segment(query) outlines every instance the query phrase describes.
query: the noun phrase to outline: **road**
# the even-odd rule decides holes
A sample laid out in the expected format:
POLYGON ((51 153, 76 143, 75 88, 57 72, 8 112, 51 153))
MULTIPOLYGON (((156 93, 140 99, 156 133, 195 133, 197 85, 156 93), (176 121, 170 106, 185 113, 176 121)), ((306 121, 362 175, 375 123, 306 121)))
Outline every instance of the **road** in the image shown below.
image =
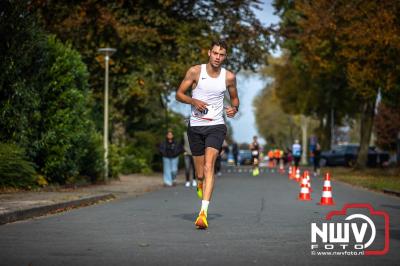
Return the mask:
MULTIPOLYGON (((317 204, 321 198, 322 178, 312 178, 312 201, 301 201, 297 200, 300 189, 298 183, 288 179, 286 175, 262 172, 258 177, 251 176, 248 168, 233 169, 224 167, 224 174, 217 180, 213 198, 209 208, 209 230, 203 231, 194 229, 194 220, 201 204, 194 190, 183 187, 166 188, 137 197, 127 198, 65 212, 58 214, 0 226, 0 265, 178 265, 311 265, 399 265, 400 257, 400 199, 395 197, 355 188, 345 184, 332 182, 333 194, 336 206, 321 206, 317 204), (340 210, 345 203, 370 203, 376 210, 385 211, 390 215, 390 250, 386 255, 380 256, 311 255, 311 223, 322 223, 326 215, 333 210, 340 210)), ((383 247, 384 231, 383 224, 378 221, 376 225, 377 229, 376 247, 383 247)))

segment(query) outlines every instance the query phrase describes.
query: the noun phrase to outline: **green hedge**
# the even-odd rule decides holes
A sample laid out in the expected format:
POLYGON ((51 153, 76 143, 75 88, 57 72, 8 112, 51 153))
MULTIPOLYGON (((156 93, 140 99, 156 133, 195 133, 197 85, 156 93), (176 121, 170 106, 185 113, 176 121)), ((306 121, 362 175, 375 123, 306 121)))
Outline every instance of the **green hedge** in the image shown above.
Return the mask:
POLYGON ((101 176, 102 166, 102 159, 101 140, 95 131, 94 124, 90 117, 90 113, 88 85, 88 72, 78 52, 72 49, 69 45, 65 45, 53 37, 49 37, 48 41, 46 66, 40 74, 38 80, 40 85, 41 105, 41 112, 40 131, 38 140, 34 142, 34 146, 37 150, 37 160, 41 171, 51 182, 64 183, 70 179, 74 180, 83 175, 90 175, 92 181, 101 176))
POLYGON ((31 188, 37 186, 36 182, 37 176, 35 170, 35 165, 31 162, 27 160, 25 155, 23 149, 14 144, 0 143, 0 187, 14 187, 31 188))
POLYGON ((92 108, 89 103, 91 98, 89 91, 88 80, 89 76, 86 66, 83 62, 79 53, 71 48, 70 44, 63 44, 53 36, 48 36, 37 26, 33 17, 26 9, 26 5, 19 2, 5 1, 3 7, 5 11, 0 17, 0 33, 2 37, 0 56, 0 141, 4 143, 10 142, 14 143, 25 150, 28 160, 34 162, 40 175, 44 176, 49 182, 64 183, 70 180, 77 180, 82 178, 94 180, 100 178, 103 164, 102 159, 101 138, 96 131, 90 115, 92 108))

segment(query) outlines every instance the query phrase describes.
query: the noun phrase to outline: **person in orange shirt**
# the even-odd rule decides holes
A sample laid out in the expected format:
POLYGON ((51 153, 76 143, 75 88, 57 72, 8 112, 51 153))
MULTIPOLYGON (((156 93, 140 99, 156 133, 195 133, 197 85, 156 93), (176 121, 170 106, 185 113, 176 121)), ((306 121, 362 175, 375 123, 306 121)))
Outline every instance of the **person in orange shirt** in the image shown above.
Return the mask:
POLYGON ((269 161, 268 166, 269 164, 269 168, 273 168, 274 166, 273 167, 274 161, 274 154, 273 150, 269 150, 268 155, 269 161))
POLYGON ((280 156, 281 154, 279 149, 275 149, 274 153, 274 157, 275 167, 278 167, 279 165, 280 160, 280 156))

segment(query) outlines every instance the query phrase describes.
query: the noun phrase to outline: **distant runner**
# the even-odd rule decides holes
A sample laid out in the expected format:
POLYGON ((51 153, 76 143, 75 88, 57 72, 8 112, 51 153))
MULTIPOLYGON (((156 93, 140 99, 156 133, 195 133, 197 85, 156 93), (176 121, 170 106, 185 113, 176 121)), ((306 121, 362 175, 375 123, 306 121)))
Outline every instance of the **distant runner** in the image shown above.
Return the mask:
POLYGON ((251 150, 252 158, 253 172, 252 172, 254 177, 255 176, 259 175, 259 166, 258 168, 259 162, 260 148, 257 138, 258 140, 257 136, 254 136, 253 138, 253 142, 249 145, 249 149, 251 150))

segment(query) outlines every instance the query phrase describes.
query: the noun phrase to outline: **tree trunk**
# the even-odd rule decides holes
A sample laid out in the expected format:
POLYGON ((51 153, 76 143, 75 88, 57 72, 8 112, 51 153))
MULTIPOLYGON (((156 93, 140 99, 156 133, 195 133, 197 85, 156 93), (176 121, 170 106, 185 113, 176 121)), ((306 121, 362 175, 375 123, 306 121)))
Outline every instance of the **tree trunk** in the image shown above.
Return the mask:
POLYGON ((320 120, 319 124, 319 128, 317 129, 318 141, 321 146, 322 150, 326 150, 330 149, 330 135, 331 133, 330 126, 327 125, 327 123, 324 123, 324 118, 322 117, 318 120, 320 120))
POLYGON ((397 135, 397 143, 396 141, 397 149, 397 155, 396 157, 397 165, 400 166, 400 130, 397 135))
POLYGON ((369 144, 372 132, 373 123, 375 112, 374 113, 375 105, 375 100, 364 103, 363 108, 361 115, 360 128, 360 148, 355 166, 356 169, 361 169, 367 167, 368 152, 369 144))

